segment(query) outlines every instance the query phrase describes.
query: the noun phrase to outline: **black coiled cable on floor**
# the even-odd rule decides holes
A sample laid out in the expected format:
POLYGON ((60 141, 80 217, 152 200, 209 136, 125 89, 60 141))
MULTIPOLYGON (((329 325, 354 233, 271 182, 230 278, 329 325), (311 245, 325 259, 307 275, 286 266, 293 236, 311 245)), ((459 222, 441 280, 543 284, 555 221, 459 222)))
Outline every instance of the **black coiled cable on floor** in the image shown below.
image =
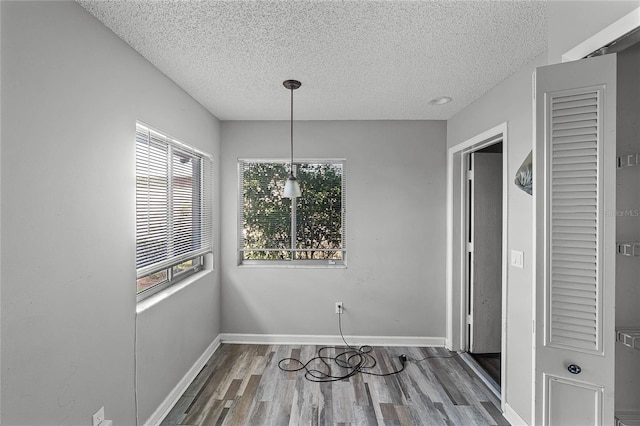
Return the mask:
POLYGON ((305 378, 310 381, 315 382, 330 382, 343 380, 353 376, 359 373, 377 376, 387 376, 397 374, 404 371, 407 359, 406 355, 400 355, 399 359, 401 364, 400 368, 395 371, 387 373, 375 373, 371 371, 377 364, 376 358, 372 355, 373 349, 370 345, 364 345, 356 348, 348 344, 343 335, 341 325, 341 314, 339 314, 339 329, 341 337, 347 348, 342 348, 334 346, 326 346, 319 349, 317 356, 304 363, 300 360, 296 358, 284 358, 279 361, 278 366, 281 370, 289 372, 294 371, 305 371, 305 378), (332 363, 342 370, 346 370, 343 374, 335 375, 331 373, 332 369, 332 363), (333 357, 324 353, 330 349, 342 351, 333 357), (322 371, 311 365, 318 362, 322 363, 326 368, 322 371), (288 362, 288 366, 284 365, 288 362))

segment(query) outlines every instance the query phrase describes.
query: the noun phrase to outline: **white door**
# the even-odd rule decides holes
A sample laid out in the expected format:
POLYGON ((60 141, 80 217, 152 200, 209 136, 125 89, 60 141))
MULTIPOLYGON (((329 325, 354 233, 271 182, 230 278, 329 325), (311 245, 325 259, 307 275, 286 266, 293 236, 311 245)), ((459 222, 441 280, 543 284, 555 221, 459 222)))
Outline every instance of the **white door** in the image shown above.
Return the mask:
POLYGON ((615 219, 616 159, 616 55, 607 55, 573 62, 537 68, 535 78, 535 125, 534 174, 536 265, 535 273, 534 372, 535 393, 534 424, 561 426, 614 424, 614 401, 615 219))
POLYGON ((470 353, 501 353, 502 321, 502 154, 475 152, 470 154, 471 166, 470 180, 471 184, 471 197, 470 204, 471 218, 470 283, 470 353))

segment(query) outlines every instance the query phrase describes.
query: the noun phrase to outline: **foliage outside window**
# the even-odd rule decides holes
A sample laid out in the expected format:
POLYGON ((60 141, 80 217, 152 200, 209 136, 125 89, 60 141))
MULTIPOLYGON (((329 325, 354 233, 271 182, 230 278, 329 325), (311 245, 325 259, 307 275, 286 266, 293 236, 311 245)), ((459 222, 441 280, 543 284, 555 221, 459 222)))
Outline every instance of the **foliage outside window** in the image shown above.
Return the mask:
POLYGON ((201 269, 204 265, 204 256, 212 251, 212 240, 211 161, 210 156, 139 124, 136 129, 136 260, 138 301, 143 299, 201 269))
POLYGON ((240 207, 239 264, 303 264, 344 265, 346 259, 345 228, 345 162, 327 160, 294 163, 294 171, 302 190, 302 196, 292 200, 282 196, 285 181, 289 175, 289 164, 283 161, 241 160, 239 164, 240 207))

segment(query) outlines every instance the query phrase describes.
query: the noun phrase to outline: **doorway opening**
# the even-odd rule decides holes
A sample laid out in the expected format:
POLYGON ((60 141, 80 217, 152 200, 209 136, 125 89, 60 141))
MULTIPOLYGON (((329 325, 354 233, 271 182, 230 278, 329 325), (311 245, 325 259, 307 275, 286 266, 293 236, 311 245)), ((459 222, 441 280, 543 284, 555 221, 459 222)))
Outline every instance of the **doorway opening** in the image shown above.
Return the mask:
POLYGON ((487 380, 493 381, 493 387, 500 388, 501 378, 502 324, 502 246, 503 144, 500 138, 492 144, 465 154, 467 167, 466 204, 466 233, 467 251, 466 255, 467 343, 467 351, 471 357, 484 372, 487 380))
POLYGON ((460 352, 460 357, 474 370, 501 401, 504 411, 504 396, 507 385, 505 352, 507 335, 506 328, 507 273, 508 173, 508 157, 507 122, 495 127, 448 149, 448 160, 447 295, 448 308, 447 323, 447 348, 460 352), (486 284, 478 286, 479 278, 486 284), (490 180, 485 179, 491 174, 490 180))

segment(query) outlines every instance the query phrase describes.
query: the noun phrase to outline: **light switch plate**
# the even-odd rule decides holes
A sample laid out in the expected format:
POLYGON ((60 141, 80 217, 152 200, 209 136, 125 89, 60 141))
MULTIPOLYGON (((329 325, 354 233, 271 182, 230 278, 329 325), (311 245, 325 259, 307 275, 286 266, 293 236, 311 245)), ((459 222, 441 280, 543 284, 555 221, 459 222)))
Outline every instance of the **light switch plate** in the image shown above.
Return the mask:
POLYGON ((511 265, 518 268, 523 269, 524 265, 524 255, 523 251, 511 250, 511 265))

